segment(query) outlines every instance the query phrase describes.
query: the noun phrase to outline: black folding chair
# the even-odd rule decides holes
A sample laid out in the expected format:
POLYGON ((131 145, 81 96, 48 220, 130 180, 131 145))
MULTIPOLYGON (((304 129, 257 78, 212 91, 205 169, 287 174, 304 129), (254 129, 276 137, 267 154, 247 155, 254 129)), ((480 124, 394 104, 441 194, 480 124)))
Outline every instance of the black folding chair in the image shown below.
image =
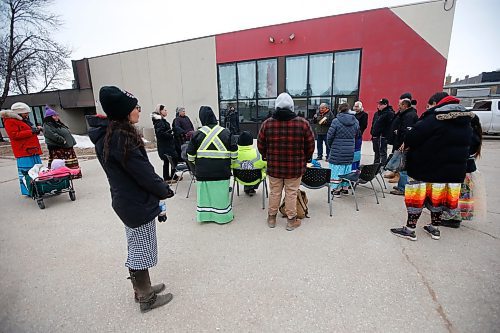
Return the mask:
MULTIPOLYGON (((190 190, 192 183, 196 181, 195 173, 194 172, 194 165, 193 163, 188 161, 175 164, 174 161, 173 157, 169 155, 166 155, 166 156, 168 160, 171 165, 175 165, 174 169, 174 173, 181 172, 179 179, 181 179, 185 173, 189 173, 191 179, 188 190, 186 198, 190 197, 189 196, 190 190)), ((178 181, 175 188, 174 193, 176 193, 179 183, 179 181, 178 181)))
POLYGON ((329 213, 332 217, 332 201, 330 197, 331 185, 331 169, 327 168, 307 168, 305 174, 302 176, 301 185, 309 189, 319 189, 327 186, 327 201, 329 204, 329 213))
POLYGON ((359 211, 358 203, 357 199, 356 190, 359 184, 360 186, 370 183, 372 189, 375 195, 377 204, 379 204, 378 196, 373 184, 372 181, 376 177, 379 170, 380 164, 376 163, 377 164, 365 165, 360 166, 360 170, 343 175, 338 176, 342 181, 346 181, 350 184, 352 193, 354 195, 355 201, 356 210, 359 211))
POLYGON ((262 169, 248 169, 250 170, 242 169, 233 169, 233 183, 231 197, 231 203, 232 205, 235 189, 235 185, 237 190, 237 194, 239 197, 239 183, 251 183, 255 181, 259 180, 258 184, 263 183, 262 207, 262 209, 265 209, 265 197, 268 197, 268 193, 266 177, 262 179, 262 169))

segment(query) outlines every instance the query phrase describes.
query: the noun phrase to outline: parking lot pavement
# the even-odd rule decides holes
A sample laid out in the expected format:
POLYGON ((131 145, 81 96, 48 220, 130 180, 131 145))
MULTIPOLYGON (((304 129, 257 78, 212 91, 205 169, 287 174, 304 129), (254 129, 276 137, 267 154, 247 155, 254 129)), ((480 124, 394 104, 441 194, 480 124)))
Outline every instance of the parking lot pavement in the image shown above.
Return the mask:
MULTIPOLYGON (((334 216, 329 218, 325 190, 308 190, 310 215, 296 231, 286 232, 284 219, 279 219, 276 229, 266 227, 266 211, 261 209, 261 188, 254 197, 241 196, 234 199, 235 220, 227 225, 199 224, 195 222, 196 187, 186 199, 189 175, 181 182, 176 196, 167 202, 168 221, 158 225, 159 264, 150 271, 153 282, 163 281, 175 297, 170 304, 142 315, 133 299, 133 293, 124 263, 126 254, 125 230, 112 210, 107 180, 96 159, 82 162, 83 179, 75 181, 77 201, 72 202, 67 194, 46 199, 46 210, 40 210, 32 199, 20 197, 14 161, 0 160, 0 268, 0 332, 203 332, 207 331, 288 332, 498 332, 500 325, 500 179, 500 141, 486 141, 479 166, 487 194, 488 213, 483 220, 468 223, 458 230, 442 229, 441 241, 432 240, 421 228, 430 218, 428 214, 423 215, 417 231, 418 241, 412 242, 390 235, 389 228, 403 224, 406 216, 402 197, 388 195, 377 205, 370 191, 360 189, 360 212, 355 211, 353 197, 334 199, 334 216)), ((162 170, 157 154, 151 152, 150 157, 157 170, 162 170)), ((367 163, 371 158, 365 146, 363 160, 367 163)))

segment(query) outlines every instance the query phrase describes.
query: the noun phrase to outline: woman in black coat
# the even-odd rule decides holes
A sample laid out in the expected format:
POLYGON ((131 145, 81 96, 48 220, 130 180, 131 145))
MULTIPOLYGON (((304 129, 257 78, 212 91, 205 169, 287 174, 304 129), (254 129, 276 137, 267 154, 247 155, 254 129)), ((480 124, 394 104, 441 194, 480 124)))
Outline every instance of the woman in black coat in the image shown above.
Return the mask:
POLYGON ((470 125, 473 114, 460 105, 458 99, 443 92, 435 93, 428 101, 430 107, 406 134, 404 140, 404 148, 408 149, 407 154, 406 164, 409 183, 405 186, 405 202, 408 216, 406 226, 391 229, 391 232, 397 236, 416 241, 415 227, 424 207, 428 208, 431 213, 431 224, 424 226, 424 230, 435 240, 440 239, 440 231, 437 227, 440 225, 443 211, 457 211, 461 184, 465 177, 470 143, 472 135, 472 129, 470 125))
POLYGON ((156 137, 158 154, 163 163, 163 179, 169 183, 175 183, 179 178, 175 173, 175 167, 179 160, 179 157, 176 149, 174 133, 169 123, 166 119, 167 114, 167 110, 163 104, 159 104, 151 115, 156 137), (172 159, 175 164, 171 166, 168 160, 167 155, 172 157, 172 159))
POLYGON ((96 116, 88 117, 88 121, 90 126, 89 137, 95 145, 96 154, 100 163, 106 174, 109 183, 112 200, 112 207, 125 226, 128 254, 125 266, 128 267, 136 299, 140 304, 141 313, 169 303, 173 297, 172 294, 157 295, 165 289, 165 284, 151 285, 148 269, 157 265, 157 243, 155 218, 160 214, 159 201, 171 197, 173 193, 163 179, 156 174, 153 167, 149 161, 142 139, 134 126, 139 120, 140 108, 137 104, 138 100, 131 94, 113 86, 105 86, 100 89, 99 96, 101 105, 108 118, 96 116))

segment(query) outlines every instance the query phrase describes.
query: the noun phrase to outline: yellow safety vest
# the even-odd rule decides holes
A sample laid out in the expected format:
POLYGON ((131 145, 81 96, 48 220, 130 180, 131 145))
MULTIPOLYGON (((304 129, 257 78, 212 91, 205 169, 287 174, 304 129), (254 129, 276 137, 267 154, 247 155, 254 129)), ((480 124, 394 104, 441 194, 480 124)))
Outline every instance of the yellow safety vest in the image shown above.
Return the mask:
POLYGON ((195 156, 188 154, 188 161, 194 162, 196 158, 207 158, 220 159, 237 158, 237 152, 232 152, 228 151, 218 135, 225 129, 218 125, 217 125, 212 128, 205 126, 199 129, 199 130, 205 134, 205 137, 198 149, 195 156), (216 149, 207 149, 213 144, 216 149))

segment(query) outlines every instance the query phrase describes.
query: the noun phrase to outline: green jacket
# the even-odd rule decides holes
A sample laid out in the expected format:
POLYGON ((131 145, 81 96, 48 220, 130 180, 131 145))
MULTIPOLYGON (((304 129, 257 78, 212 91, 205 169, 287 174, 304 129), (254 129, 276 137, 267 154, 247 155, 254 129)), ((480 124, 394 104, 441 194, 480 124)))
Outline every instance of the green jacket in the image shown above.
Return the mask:
MULTIPOLYGON (((267 162, 262 160, 262 157, 258 151, 252 146, 242 146, 238 145, 238 154, 237 159, 233 162, 231 167, 234 169, 261 169, 262 175, 261 180, 265 178, 266 174, 267 162)), ((255 185, 261 181, 259 180, 249 183, 240 182, 241 184, 246 185, 255 185)))
POLYGON ((58 148, 69 148, 73 147, 76 143, 76 141, 69 130, 67 126, 61 123, 57 123, 48 121, 44 121, 43 128, 43 132, 45 139, 45 141, 49 149, 58 148))

